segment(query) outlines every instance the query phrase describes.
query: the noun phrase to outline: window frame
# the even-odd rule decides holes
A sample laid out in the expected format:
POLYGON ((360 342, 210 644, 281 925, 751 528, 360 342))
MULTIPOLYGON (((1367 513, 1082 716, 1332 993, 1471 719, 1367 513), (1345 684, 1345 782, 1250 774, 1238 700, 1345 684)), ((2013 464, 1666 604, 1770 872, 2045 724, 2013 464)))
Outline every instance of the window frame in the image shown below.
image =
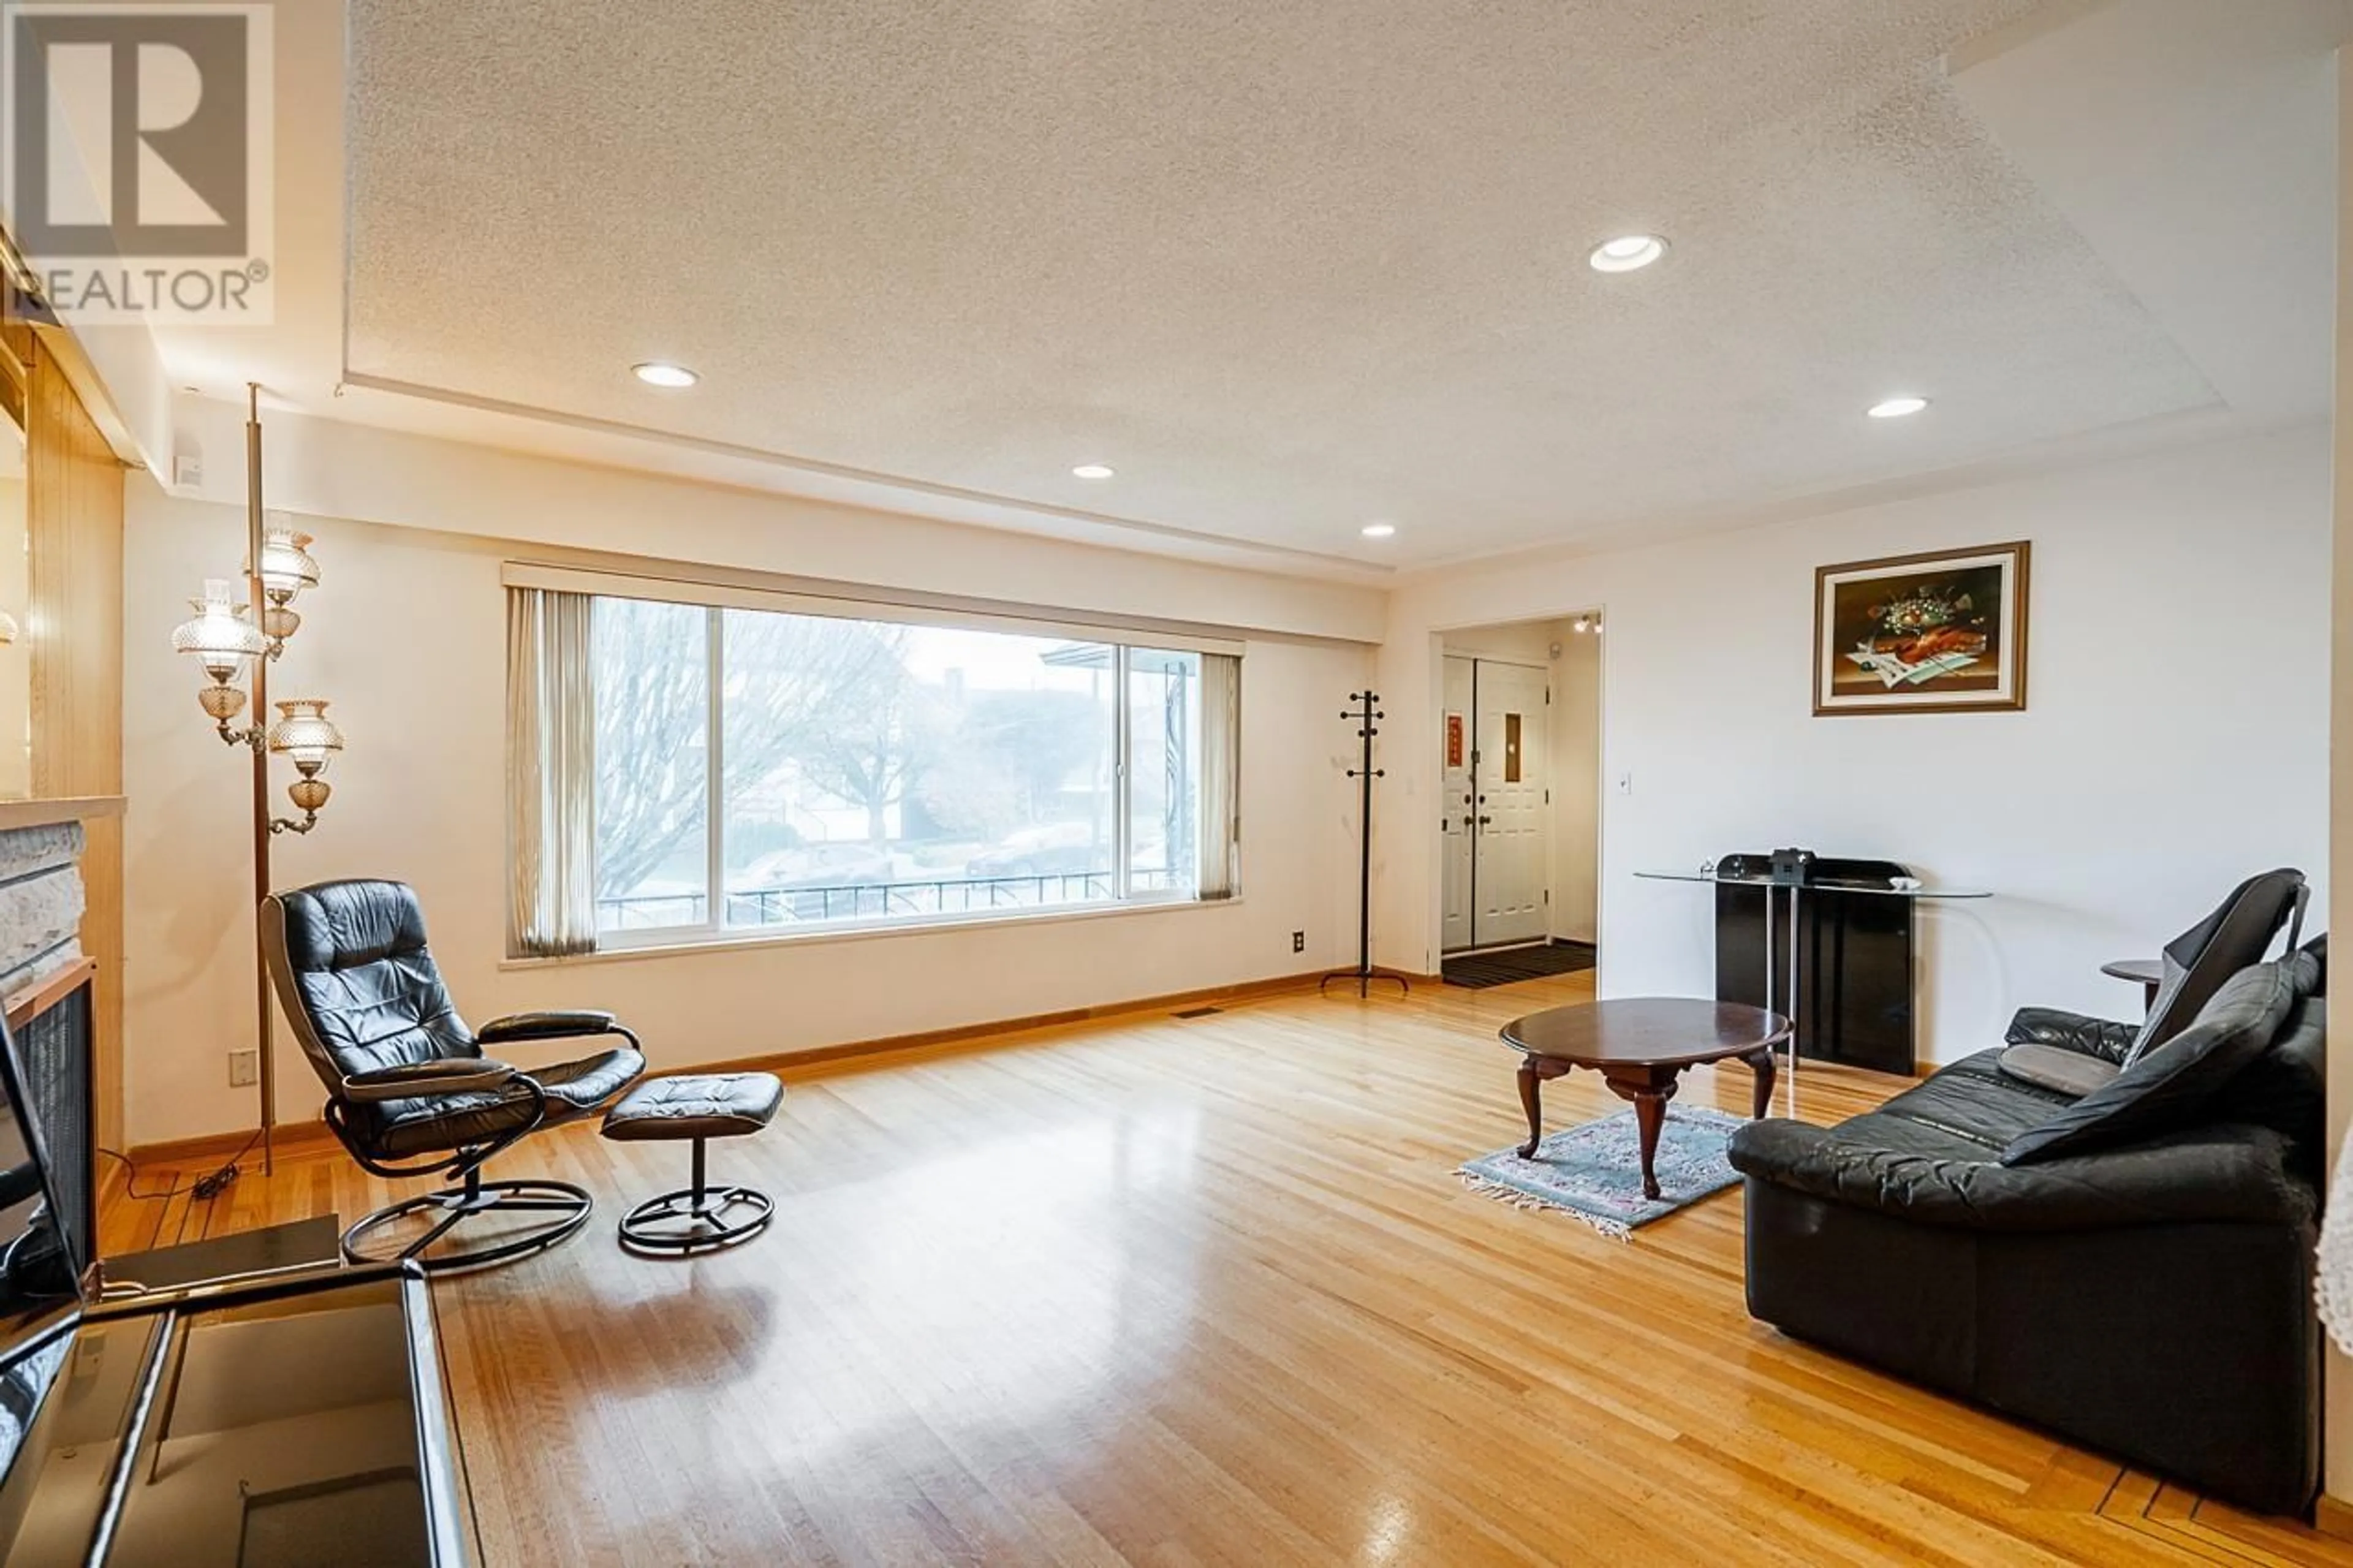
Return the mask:
POLYGON ((699 608, 705 614, 706 755, 704 917, 702 921, 632 930, 597 931, 597 952, 640 953, 671 948, 711 948, 771 942, 884 935, 937 927, 994 924, 1239 902, 1238 898, 1203 900, 1197 868, 1190 894, 1174 889, 1138 890, 1134 887, 1133 659, 1140 652, 1185 652, 1246 658, 1245 644, 1169 626, 1062 620, 993 609, 895 604, 828 594, 772 590, 511 563, 501 575, 506 585, 557 588, 601 598, 633 599, 699 608), (1063 639, 1103 646, 1110 651, 1113 741, 1112 899, 949 913, 799 922, 776 926, 728 924, 725 878, 725 695, 727 680, 725 615, 730 609, 1063 639))

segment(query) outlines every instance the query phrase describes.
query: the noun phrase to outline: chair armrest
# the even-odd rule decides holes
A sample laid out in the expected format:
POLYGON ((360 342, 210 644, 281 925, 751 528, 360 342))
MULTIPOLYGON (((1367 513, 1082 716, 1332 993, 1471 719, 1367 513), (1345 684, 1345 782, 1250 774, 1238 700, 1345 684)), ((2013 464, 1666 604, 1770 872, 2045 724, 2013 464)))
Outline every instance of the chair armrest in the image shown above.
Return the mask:
POLYGON ((2225 1124, 2189 1129, 2136 1145, 2025 1167, 1939 1158, 1841 1140, 1836 1131, 1785 1120, 1750 1123, 1736 1131, 1728 1150, 1731 1164, 1749 1177, 1908 1222, 1988 1232, 2051 1232, 2144 1225, 2210 1222, 2298 1225, 2313 1221, 2317 1199, 2313 1188, 2287 1173, 2287 1141, 2267 1129, 2225 1124))
POLYGON ((476 1032, 477 1042, 485 1045, 513 1041, 530 1041, 585 1037, 611 1033, 629 1033, 618 1026, 614 1013, 598 1010, 540 1010, 507 1016, 488 1022, 476 1032))
POLYGON ((513 1066, 487 1058, 454 1058, 423 1061, 374 1070, 344 1079, 338 1098, 355 1103, 375 1103, 396 1100, 439 1097, 495 1089, 522 1076, 513 1066))
POLYGON ((2107 1060, 2121 1066, 2139 1032, 2137 1026, 2088 1016, 2056 1008, 2027 1007, 2017 1012, 2005 1037, 2007 1044, 2040 1044, 2107 1060))

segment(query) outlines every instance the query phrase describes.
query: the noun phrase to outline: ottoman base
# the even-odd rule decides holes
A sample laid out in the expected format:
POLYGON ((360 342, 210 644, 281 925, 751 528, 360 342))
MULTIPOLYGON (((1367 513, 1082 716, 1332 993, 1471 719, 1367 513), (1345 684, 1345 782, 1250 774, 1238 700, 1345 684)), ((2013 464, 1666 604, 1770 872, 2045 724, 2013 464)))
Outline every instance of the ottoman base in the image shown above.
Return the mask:
POLYGON ((621 1245, 633 1251, 674 1256, 720 1250, 744 1241, 765 1229, 774 1216, 774 1203, 768 1195, 751 1187, 729 1186, 682 1188, 650 1198, 632 1208, 617 1224, 621 1245))

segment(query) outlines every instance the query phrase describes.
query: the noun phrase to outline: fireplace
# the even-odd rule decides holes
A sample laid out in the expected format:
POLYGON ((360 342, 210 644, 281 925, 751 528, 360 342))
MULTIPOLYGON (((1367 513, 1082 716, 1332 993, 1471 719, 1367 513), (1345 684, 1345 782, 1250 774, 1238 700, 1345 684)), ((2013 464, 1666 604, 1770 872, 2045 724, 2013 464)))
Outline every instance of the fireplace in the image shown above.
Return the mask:
POLYGON ((96 965, 84 952, 79 937, 86 903, 80 862, 87 842, 80 822, 65 821, 0 829, 0 1000, 25 1077, 25 1090, 49 1158, 59 1222, 78 1268, 95 1257, 96 1226, 94 1042, 96 965))
POLYGON ((92 1063, 92 966, 84 963, 69 973, 67 988, 46 987, 31 1000, 34 1008, 18 1022, 12 1013, 11 1026, 32 1114, 40 1131, 49 1163, 60 1224, 77 1269, 87 1266, 95 1255, 94 1110, 92 1063))

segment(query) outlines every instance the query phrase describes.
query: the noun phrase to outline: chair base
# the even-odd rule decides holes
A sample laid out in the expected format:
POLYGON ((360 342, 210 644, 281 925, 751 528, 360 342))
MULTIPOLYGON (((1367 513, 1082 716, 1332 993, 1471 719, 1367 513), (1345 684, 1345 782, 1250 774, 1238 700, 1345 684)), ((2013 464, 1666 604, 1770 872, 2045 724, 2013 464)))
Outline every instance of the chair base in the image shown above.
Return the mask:
POLYGON ((639 1204, 624 1215, 617 1226, 621 1246, 634 1252, 663 1256, 684 1256, 716 1251, 742 1243, 765 1229, 774 1216, 774 1203, 766 1194, 743 1186, 697 1186, 670 1191, 639 1204), (738 1219, 725 1217, 730 1210, 745 1210, 738 1219))
POLYGON ((453 1274, 505 1264, 543 1251, 568 1238, 584 1226, 593 1210, 593 1198, 585 1189, 571 1184, 542 1180, 482 1181, 474 1178, 462 1186, 422 1194, 375 1212, 352 1226, 342 1237, 343 1254, 353 1262, 413 1261, 430 1275, 453 1274), (545 1213, 548 1219, 480 1246, 426 1256, 426 1250, 469 1219, 486 1215, 512 1215, 521 1213, 545 1213), (436 1213, 447 1215, 396 1252, 371 1253, 364 1249, 363 1240, 381 1228, 412 1215, 436 1213))

